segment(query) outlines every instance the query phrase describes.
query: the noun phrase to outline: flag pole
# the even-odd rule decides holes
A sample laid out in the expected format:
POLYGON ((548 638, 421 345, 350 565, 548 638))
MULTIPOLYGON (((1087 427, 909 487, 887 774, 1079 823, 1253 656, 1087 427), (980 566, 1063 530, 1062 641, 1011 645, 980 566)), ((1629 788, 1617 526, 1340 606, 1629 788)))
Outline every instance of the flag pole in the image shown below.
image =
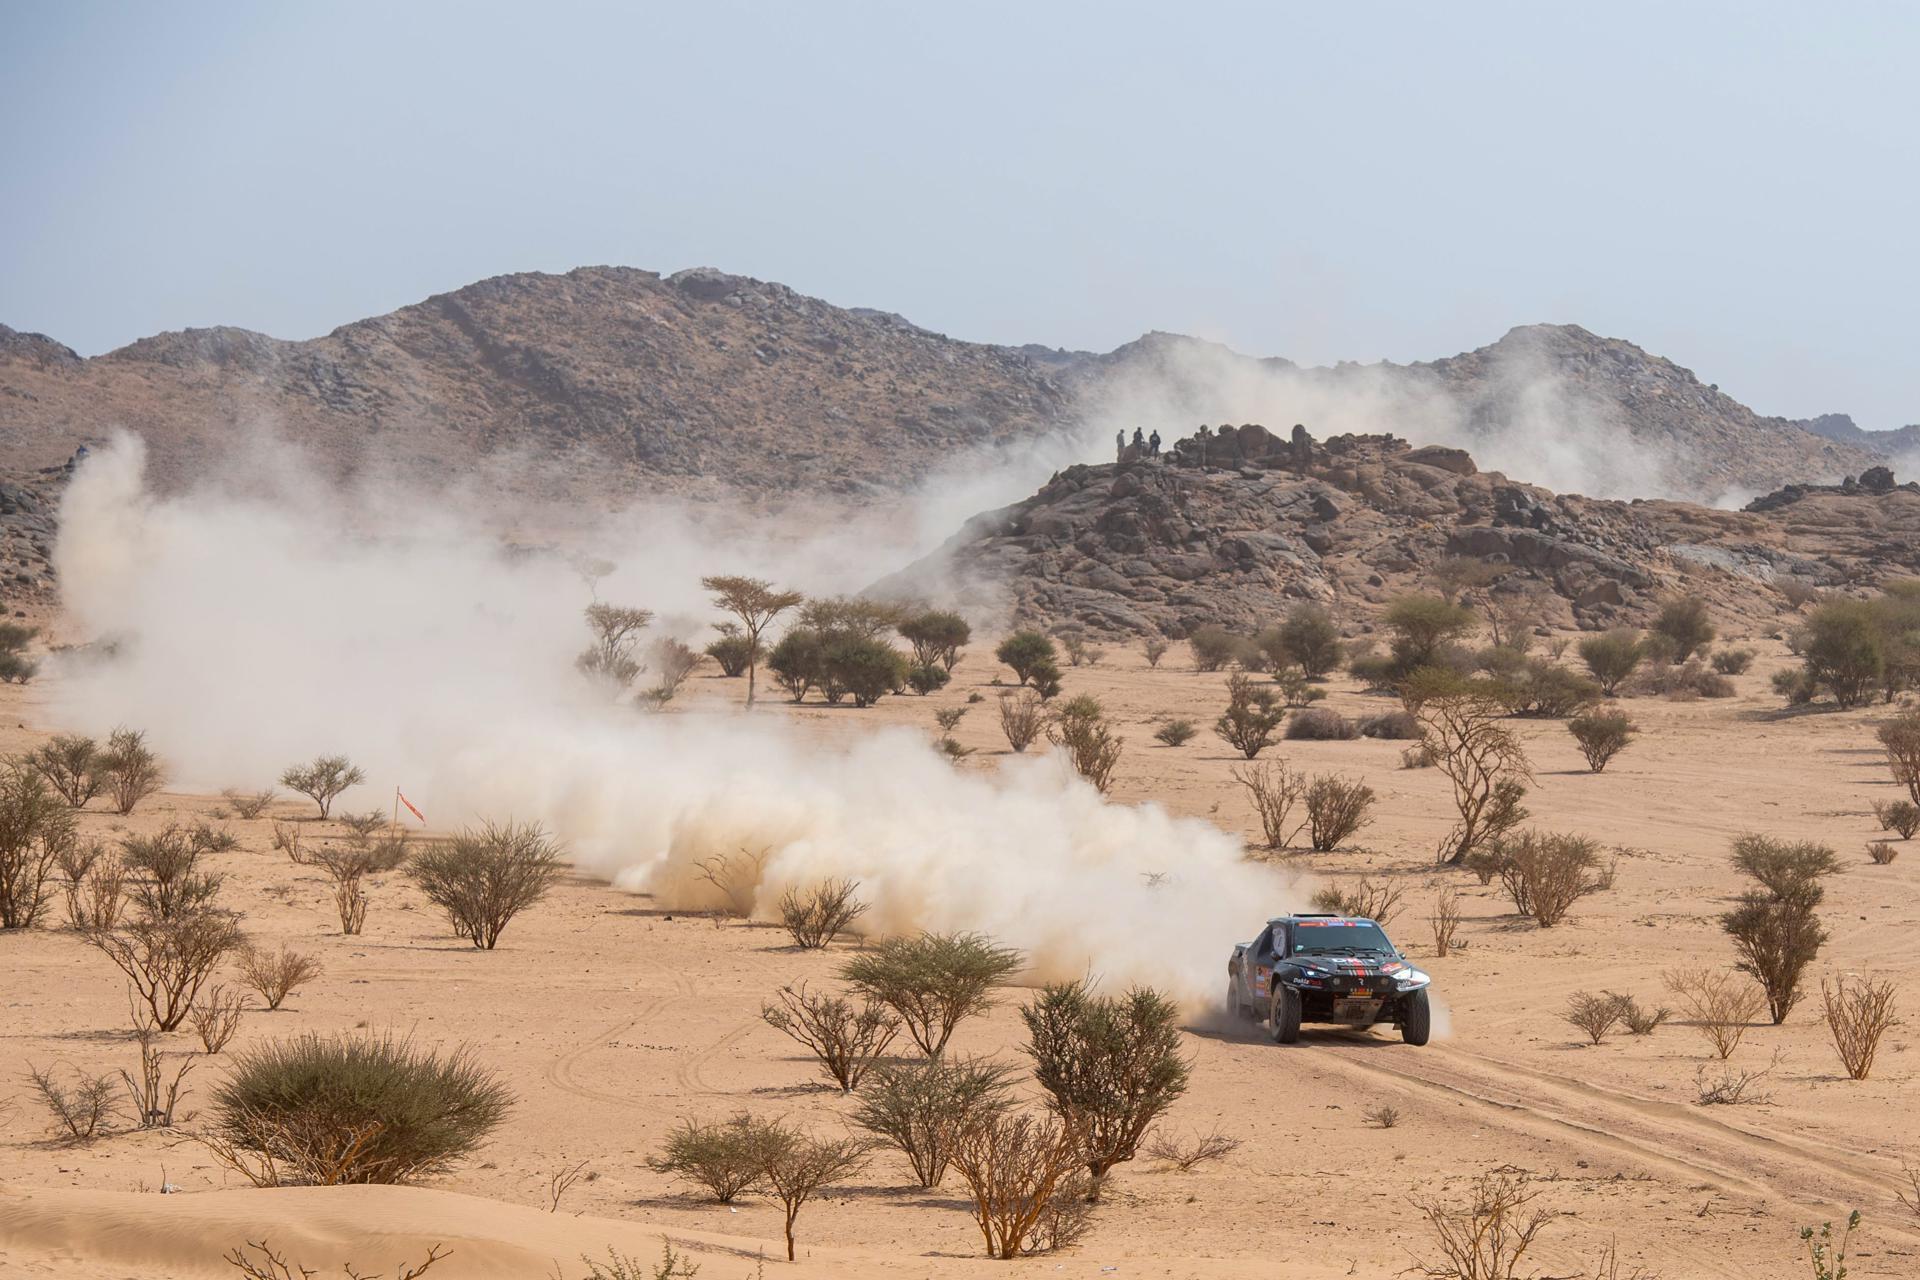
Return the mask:
POLYGON ((390 829, 390 834, 398 830, 397 814, 400 796, 400 790, 396 784, 394 793, 393 814, 390 829))

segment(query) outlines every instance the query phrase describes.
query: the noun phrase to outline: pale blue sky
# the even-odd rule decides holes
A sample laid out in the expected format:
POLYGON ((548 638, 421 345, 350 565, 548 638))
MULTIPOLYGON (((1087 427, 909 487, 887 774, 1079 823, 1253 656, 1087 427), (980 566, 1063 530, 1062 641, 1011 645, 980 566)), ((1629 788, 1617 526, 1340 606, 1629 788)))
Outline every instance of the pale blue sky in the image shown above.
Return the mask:
POLYGON ((47 332, 90 355, 156 330, 224 322, 300 338, 496 273, 613 262, 666 271, 703 264, 782 281, 840 304, 880 306, 957 337, 1105 349, 1155 327, 1308 361, 1430 358, 1488 342, 1518 322, 1571 321, 1673 357, 1764 412, 1850 411, 1868 427, 1920 421, 1920 163, 1920 6, 1740 3, 870 4, 109 4, 0 2, 0 323, 47 332))

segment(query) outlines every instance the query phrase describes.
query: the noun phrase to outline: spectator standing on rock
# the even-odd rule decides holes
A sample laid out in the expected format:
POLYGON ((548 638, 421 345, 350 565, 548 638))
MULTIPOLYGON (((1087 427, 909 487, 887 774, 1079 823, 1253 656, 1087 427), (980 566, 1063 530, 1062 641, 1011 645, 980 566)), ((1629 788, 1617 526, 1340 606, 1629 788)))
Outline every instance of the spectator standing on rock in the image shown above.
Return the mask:
POLYGON ((1150 456, 1159 457, 1161 449, 1161 438, 1156 428, 1148 438, 1148 451, 1150 456))
POLYGON ((1132 445, 1138 451, 1144 454, 1146 448, 1146 444, 1142 429, 1137 427, 1133 434, 1132 445))
POLYGON ((1124 459, 1125 445, 1125 438, 1124 429, 1116 430, 1116 461, 1120 461, 1124 459))

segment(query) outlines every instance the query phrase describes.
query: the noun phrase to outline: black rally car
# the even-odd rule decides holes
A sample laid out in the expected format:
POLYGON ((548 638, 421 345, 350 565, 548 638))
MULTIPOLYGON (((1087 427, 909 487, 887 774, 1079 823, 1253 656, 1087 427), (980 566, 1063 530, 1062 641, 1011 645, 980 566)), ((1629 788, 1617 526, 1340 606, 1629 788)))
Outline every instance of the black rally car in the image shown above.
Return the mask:
POLYGON ((1405 961, 1376 921, 1364 918, 1303 914, 1272 918, 1253 942, 1236 945, 1229 963, 1227 1005, 1238 1016, 1266 1020, 1277 1043, 1296 1043, 1302 1022, 1327 1023, 1362 1029, 1383 1023, 1397 1027, 1408 1045, 1426 1045, 1430 1036, 1429 976, 1405 961))

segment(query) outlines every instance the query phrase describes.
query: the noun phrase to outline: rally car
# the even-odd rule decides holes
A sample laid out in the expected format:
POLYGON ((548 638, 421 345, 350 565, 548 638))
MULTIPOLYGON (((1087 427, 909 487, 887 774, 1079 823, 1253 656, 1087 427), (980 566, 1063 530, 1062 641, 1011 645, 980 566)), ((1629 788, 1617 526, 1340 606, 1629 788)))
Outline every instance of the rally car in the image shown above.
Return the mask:
POLYGON ((1405 961, 1377 922, 1365 918, 1304 914, 1272 918, 1253 942, 1236 945, 1228 969, 1227 1006, 1233 1014, 1266 1022, 1276 1043, 1297 1043, 1302 1022, 1327 1023, 1361 1029, 1381 1024, 1394 1025, 1408 1045, 1426 1045, 1430 1036, 1429 976, 1405 961))

